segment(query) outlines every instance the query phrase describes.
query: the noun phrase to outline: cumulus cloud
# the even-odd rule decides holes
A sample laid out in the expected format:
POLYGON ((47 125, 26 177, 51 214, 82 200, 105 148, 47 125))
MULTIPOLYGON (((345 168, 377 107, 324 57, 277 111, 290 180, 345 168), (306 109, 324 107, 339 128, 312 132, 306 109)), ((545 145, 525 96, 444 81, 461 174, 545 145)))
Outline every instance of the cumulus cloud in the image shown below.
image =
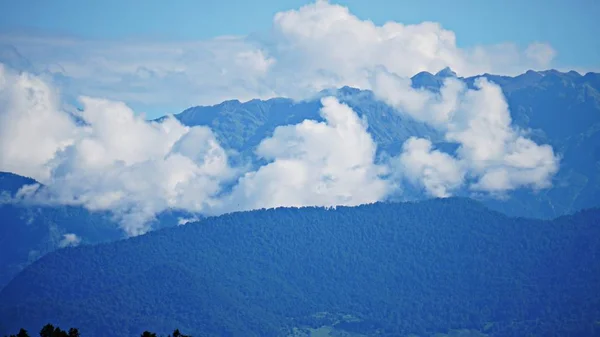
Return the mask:
POLYGON ((263 140, 258 147, 257 155, 269 161, 269 163, 241 177, 227 204, 236 208, 247 209, 282 206, 300 206, 317 205, 324 206, 365 204, 381 200, 390 192, 390 186, 381 176, 386 173, 386 168, 375 163, 376 145, 367 130, 367 124, 351 108, 332 97, 322 98, 322 108, 320 112, 325 122, 306 120, 297 125, 281 126, 276 129, 272 137, 263 140))
POLYGON ((50 74, 74 97, 83 94, 120 101, 142 107, 157 106, 182 109, 195 104, 212 104, 235 98, 242 100, 283 96, 302 99, 323 89, 347 85, 366 89, 370 88, 369 74, 380 67, 398 76, 409 77, 421 71, 435 72, 448 66, 464 77, 484 73, 515 74, 530 69, 546 68, 551 65, 556 52, 547 44, 536 41, 523 48, 507 43, 459 48, 455 33, 434 22, 407 24, 392 22, 378 25, 353 15, 348 8, 322 0, 297 9, 276 13, 270 31, 239 37, 221 37, 208 40, 176 42, 122 41, 103 41, 61 37, 12 36, 0 35, 0 45, 15 47, 24 59, 50 74))
POLYGON ((426 191, 431 195, 437 197, 447 197, 451 195, 452 191, 462 186, 464 182, 465 171, 460 161, 445 153, 434 149, 430 141, 422 138, 411 137, 404 143, 402 152, 398 159, 397 165, 400 166, 396 168, 412 182, 418 184, 422 184, 426 191))
POLYGON ((309 91, 345 85, 368 89, 370 85, 368 75, 374 70, 382 68, 398 76, 409 77, 421 71, 435 72, 449 66, 463 76, 478 75, 484 72, 508 74, 519 73, 529 68, 547 67, 554 56, 553 49, 549 45, 537 42, 521 51, 516 45, 506 43, 488 46, 477 46, 467 49, 457 47, 455 34, 434 22, 406 25, 396 22, 388 22, 379 26, 370 21, 362 20, 351 13, 347 7, 331 4, 326 1, 318 1, 299 9, 277 13, 274 18, 273 31, 275 46, 270 52, 277 61, 273 67, 273 72, 285 78, 292 78, 295 87, 283 89, 288 95, 294 97, 297 91, 305 90, 309 91))
MULTIPOLYGON (((88 97, 80 97, 83 108, 73 114, 61 109, 54 89, 34 76, 3 71, 0 78, 4 84, 0 112, 3 123, 0 135, 0 144, 10 150, 0 153, 0 169, 29 175, 42 183, 23 187, 17 194, 16 199, 38 202, 75 205, 81 205, 91 210, 111 210, 129 235, 140 235, 150 229, 149 223, 157 213, 169 209, 182 209, 196 213, 213 214, 244 209, 315 205, 327 206, 355 205, 383 200, 393 187, 383 177, 388 173, 387 166, 375 163, 377 147, 367 130, 367 121, 360 118, 351 108, 332 97, 323 97, 321 113, 324 121, 306 120, 299 124, 278 127, 272 136, 263 140, 256 150, 257 156, 266 160, 267 164, 240 176, 238 169, 230 167, 225 149, 220 146, 211 130, 206 127, 186 127, 170 116, 160 122, 147 122, 123 103, 88 97), (223 184, 234 183, 239 178, 230 194, 223 192, 223 184), (46 124, 39 127, 38 112, 46 124), (47 139, 56 141, 45 143, 47 139)), ((181 219, 181 225, 190 219, 181 219)))
POLYGON ((31 176, 44 184, 43 188, 28 185, 18 193, 18 198, 36 198, 43 201, 84 206, 92 210, 112 210, 130 235, 138 235, 148 230, 148 222, 157 213, 169 208, 179 208, 200 212, 210 208, 221 189, 221 184, 234 176, 234 170, 229 167, 226 152, 217 142, 211 130, 205 127, 185 127, 172 117, 160 122, 147 122, 122 103, 86 97, 81 98, 83 109, 77 116, 83 123, 76 123, 71 115, 60 108, 56 92, 39 78, 26 74, 15 74, 0 67, 1 98, 0 104, 0 170, 31 176))
POLYGON ((73 121, 57 108, 59 104, 57 97, 50 86, 40 79, 27 73, 20 74, 13 74, 0 63, 0 134, 2 138, 0 142, 0 169, 11 172, 18 172, 23 175, 33 177, 39 180, 49 179, 50 171, 49 161, 55 157, 57 153, 72 143, 75 129, 73 121))
POLYGON ((464 176, 475 180, 469 188, 494 193, 502 193, 522 187, 544 188, 551 185, 551 179, 558 169, 559 159, 549 145, 540 145, 527 138, 525 132, 513 127, 508 106, 500 87, 482 78, 475 79, 474 89, 469 89, 463 82, 453 78, 447 78, 439 92, 411 88, 411 81, 383 71, 372 77, 374 93, 383 100, 395 107, 401 112, 436 127, 445 134, 446 141, 458 144, 457 158, 452 158, 447 154, 432 150, 430 142, 426 140, 410 139, 405 145, 400 160, 402 166, 406 171, 407 177, 412 181, 418 180, 431 194, 438 196, 447 196, 449 190, 460 186, 464 176))
POLYGON ((64 234, 62 239, 59 243, 58 246, 61 248, 78 246, 81 242, 81 238, 75 234, 73 233, 66 233, 68 234, 64 234))
POLYGON ((187 218, 182 217, 178 218, 178 226, 186 225, 186 224, 199 221, 199 218, 197 217, 193 217, 187 218))

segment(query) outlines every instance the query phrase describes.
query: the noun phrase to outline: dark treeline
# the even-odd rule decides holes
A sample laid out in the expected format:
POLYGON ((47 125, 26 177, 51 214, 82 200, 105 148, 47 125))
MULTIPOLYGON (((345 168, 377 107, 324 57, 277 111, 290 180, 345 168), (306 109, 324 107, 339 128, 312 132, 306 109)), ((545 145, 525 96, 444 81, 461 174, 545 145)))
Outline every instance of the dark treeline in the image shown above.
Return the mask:
MULTIPOLYGON (((57 325, 56 327, 51 324, 47 324, 40 330, 39 335, 41 337, 81 337, 80 331, 76 328, 71 328, 67 331, 60 329, 57 325)), ((13 334, 5 337, 30 337, 29 333, 26 329, 21 328, 17 334, 13 334)), ((183 334, 177 329, 172 332, 174 333, 168 335, 168 337, 191 337, 193 336, 183 334)), ((145 331, 139 336, 144 337, 158 337, 157 334, 149 331, 145 331)))

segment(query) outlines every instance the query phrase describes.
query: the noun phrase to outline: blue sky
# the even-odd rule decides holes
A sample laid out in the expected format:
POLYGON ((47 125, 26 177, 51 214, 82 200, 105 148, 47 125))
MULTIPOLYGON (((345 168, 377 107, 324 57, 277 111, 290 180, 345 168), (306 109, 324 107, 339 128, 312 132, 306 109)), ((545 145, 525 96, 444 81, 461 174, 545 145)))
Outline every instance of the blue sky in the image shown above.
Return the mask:
POLYGON ((28 0, 0 0, 0 62, 21 70, 49 75, 60 92, 71 102, 81 95, 121 101, 152 118, 167 113, 176 113, 190 106, 215 104, 228 99, 244 100, 282 96, 301 99, 327 88, 348 85, 365 89, 371 88, 367 74, 382 68, 403 77, 409 77, 420 71, 436 72, 448 65, 461 76, 489 73, 516 75, 529 69, 540 70, 555 68, 564 71, 573 69, 582 73, 600 70, 600 29, 596 20, 600 15, 600 0, 508 0, 496 1, 454 0, 387 1, 381 0, 333 0, 319 4, 307 0, 217 1, 176 0, 169 3, 162 0, 28 0), (224 36, 237 36, 233 39, 216 38, 224 36), (385 26, 388 21, 399 24, 385 26))
MULTIPOLYGON (((0 2, 0 30, 6 32, 22 31, 72 35, 97 38, 115 38, 134 37, 172 39, 201 39, 224 35, 243 35, 268 29, 276 12, 296 8, 313 1, 293 0, 260 0, 256 1, 236 0, 203 1, 197 0, 177 0, 170 2, 159 0, 92 0, 88 1, 72 0, 30 0, 26 1, 4 0, 0 2)), ((458 46, 466 46, 510 41, 523 45, 531 41, 542 41, 550 43, 558 52, 557 59, 560 64, 571 66, 596 67, 600 64, 600 39, 596 37, 600 32, 600 1, 592 0, 421 0, 417 1, 397 0, 340 0, 331 2, 348 6, 354 14, 363 19, 369 19, 379 24, 392 20, 405 23, 418 23, 424 21, 435 21, 458 34, 458 46)))

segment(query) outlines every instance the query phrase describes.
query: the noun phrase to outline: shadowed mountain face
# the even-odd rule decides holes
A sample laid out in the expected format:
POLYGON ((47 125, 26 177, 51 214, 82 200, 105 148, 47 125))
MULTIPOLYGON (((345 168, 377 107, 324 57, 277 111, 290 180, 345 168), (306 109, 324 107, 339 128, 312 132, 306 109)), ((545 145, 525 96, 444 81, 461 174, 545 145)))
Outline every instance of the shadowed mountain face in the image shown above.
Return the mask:
POLYGON ((548 221, 511 218, 489 210, 470 200, 449 198, 416 203, 381 203, 356 207, 283 209, 263 210, 230 214, 113 243, 64 249, 46 255, 20 273, 0 294, 0 334, 17 330, 21 327, 35 328, 50 321, 61 326, 77 326, 83 334, 93 336, 134 336, 145 329, 165 333, 177 326, 197 336, 288 336, 292 331, 329 326, 353 333, 371 336, 404 336, 414 333, 423 337, 453 329, 473 329, 491 336, 596 336, 600 331, 596 322, 600 317, 600 267, 596 260, 600 250, 600 209, 590 210, 548 221))
MULTIPOLYGON (((17 201, 13 199, 23 186, 37 184, 36 180, 0 171, 0 290, 14 276, 25 267, 45 254, 60 248, 85 244, 114 241, 127 237, 109 212, 92 212, 82 207, 54 205, 38 205, 17 201)), ((156 228, 176 226, 180 217, 191 217, 186 212, 168 211, 158 215, 156 223, 156 228)))
MULTIPOLYGON (((458 195, 478 198, 488 206, 511 215, 548 219, 582 209, 599 205, 600 195, 600 74, 590 73, 583 76, 575 72, 563 73, 553 70, 538 72, 530 71, 515 77, 500 76, 487 74, 481 75, 502 88, 508 102, 513 123, 520 128, 528 131, 533 140, 551 145, 557 154, 562 158, 559 172, 556 176, 552 188, 540 191, 518 190, 512 193, 510 198, 501 200, 471 195, 470 191, 459 191, 458 195)), ((203 125, 211 127, 223 145, 236 151, 244 158, 257 164, 261 161, 252 153, 261 140, 272 135, 277 126, 300 123, 304 119, 322 120, 318 112, 320 105, 318 99, 296 102, 289 99, 278 98, 265 101, 253 100, 248 102, 228 101, 214 106, 196 107, 190 108, 174 116, 187 126, 203 125)), ((413 136, 428 138, 440 149, 452 152, 456 146, 444 142, 442 136, 436 130, 401 113, 378 100, 372 92, 345 87, 338 90, 322 92, 319 97, 332 93, 368 120, 369 131, 378 145, 379 154, 398 154, 404 141, 413 136)), ((412 78, 412 87, 439 90, 445 78, 457 76, 449 69, 445 69, 436 74, 422 72, 412 78)), ((418 200, 426 197, 422 191, 408 187, 398 200, 418 200)), ((471 87, 477 77, 461 78, 471 87)))
POLYGON ((4 286, 10 279, 26 266, 40 257, 58 248, 81 244, 116 240, 123 237, 123 233, 107 212, 97 213, 91 212, 81 207, 63 206, 52 206, 34 205, 11 200, 24 185, 38 184, 35 180, 8 173, 0 172, 0 217, 2 224, 0 228, 0 289, 4 286))

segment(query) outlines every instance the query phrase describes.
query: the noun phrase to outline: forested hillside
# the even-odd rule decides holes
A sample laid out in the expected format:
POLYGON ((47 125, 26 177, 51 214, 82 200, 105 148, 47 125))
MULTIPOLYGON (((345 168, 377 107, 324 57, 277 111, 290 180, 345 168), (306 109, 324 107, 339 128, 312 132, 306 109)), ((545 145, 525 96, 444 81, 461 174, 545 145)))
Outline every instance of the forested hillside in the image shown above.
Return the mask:
POLYGON ((284 208, 228 214, 180 227, 161 230, 120 242, 63 249, 45 256, 21 272, 0 294, 0 333, 13 333, 20 328, 34 329, 49 322, 63 326, 77 326, 83 335, 133 336, 146 329, 164 334, 177 327, 195 336, 285 336, 311 328, 330 327, 357 334, 376 336, 425 336, 454 329, 473 329, 491 336, 592 336, 600 334, 600 266, 596 263, 600 249, 600 209, 590 210, 548 221, 506 217, 469 200, 451 198, 415 203, 380 203, 355 207, 288 209, 284 208))

